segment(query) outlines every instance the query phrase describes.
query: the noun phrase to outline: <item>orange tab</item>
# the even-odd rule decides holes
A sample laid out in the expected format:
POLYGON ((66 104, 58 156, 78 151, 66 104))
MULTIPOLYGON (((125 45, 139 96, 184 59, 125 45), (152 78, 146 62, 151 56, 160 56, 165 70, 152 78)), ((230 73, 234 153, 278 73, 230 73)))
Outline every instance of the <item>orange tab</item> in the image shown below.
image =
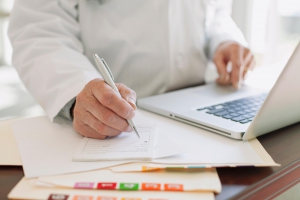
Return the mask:
POLYGON ((183 185, 181 184, 164 184, 164 190, 167 191, 183 191, 183 185))
POLYGON ((73 200, 93 200, 93 196, 85 196, 81 195, 77 195, 73 197, 73 200))
POLYGON ((121 200, 143 200, 140 198, 121 198, 121 200))
POLYGON ((100 196, 96 198, 98 199, 96 200, 117 200, 117 198, 116 197, 112 197, 102 196, 103 197, 100 196))
POLYGON ((155 183, 142 183, 142 190, 160 190, 161 188, 161 184, 155 183))
POLYGON ((159 170, 161 169, 157 167, 143 166, 142 165, 142 170, 143 172, 150 171, 154 171, 159 170))

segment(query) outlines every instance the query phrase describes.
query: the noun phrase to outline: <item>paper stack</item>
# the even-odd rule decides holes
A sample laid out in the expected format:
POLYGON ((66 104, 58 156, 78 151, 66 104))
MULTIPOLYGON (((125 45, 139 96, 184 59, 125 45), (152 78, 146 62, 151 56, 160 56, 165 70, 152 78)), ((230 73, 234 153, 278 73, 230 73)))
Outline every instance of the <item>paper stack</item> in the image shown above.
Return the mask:
POLYGON ((46 176, 28 180, 24 179, 13 189, 8 198, 17 199, 50 199, 57 195, 62 195, 63 199, 67 197, 74 200, 79 198, 82 199, 101 199, 106 200, 110 199, 114 200, 121 199, 176 199, 214 199, 213 192, 217 193, 221 191, 221 184, 215 169, 204 169, 186 172, 166 171, 162 170, 149 172, 127 172, 128 166, 122 164, 115 173, 114 168, 106 169, 56 176, 46 176), (122 167, 124 167, 125 172, 121 172, 122 167))
MULTIPOLYGON (((145 128, 148 139, 143 140, 149 142, 148 146, 131 139, 124 139, 135 144, 127 151, 122 150, 122 153, 126 152, 126 159, 108 160, 101 155, 102 149, 99 150, 98 145, 104 143, 92 140, 90 149, 84 149, 88 141, 74 131, 70 122, 60 119, 53 125, 45 116, 21 120, 13 123, 13 129, 21 157, 25 176, 9 195, 10 199, 95 199, 99 200, 136 199, 214 199, 213 193, 221 192, 221 184, 214 166, 277 166, 274 162, 256 139, 250 142, 238 141, 218 135, 150 113, 142 112, 147 117, 137 117, 136 122, 138 126, 145 128), (138 149, 147 149, 152 148, 152 160, 141 160, 141 153, 138 157, 128 156, 128 152, 142 152, 138 149), (149 136, 155 132, 155 144, 151 147, 154 137, 149 136), (91 162, 73 162, 82 160, 91 162), (138 145, 137 149, 133 149, 134 145, 138 145)), ((116 151, 109 148, 109 154, 116 151)), ((110 141, 111 147, 117 144, 110 141)))

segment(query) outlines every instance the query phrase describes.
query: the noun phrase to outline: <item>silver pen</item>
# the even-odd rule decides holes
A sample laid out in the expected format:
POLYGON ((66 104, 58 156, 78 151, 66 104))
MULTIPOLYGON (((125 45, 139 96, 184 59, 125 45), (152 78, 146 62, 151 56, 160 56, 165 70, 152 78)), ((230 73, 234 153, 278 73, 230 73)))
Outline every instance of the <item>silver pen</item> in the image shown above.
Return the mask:
MULTIPOLYGON (((119 91, 114 82, 114 79, 112 74, 107 64, 106 63, 103 58, 101 60, 97 54, 94 54, 93 56, 97 67, 105 82, 116 92, 121 96, 121 95, 119 92, 119 91)), ((139 138, 140 138, 139 134, 135 125, 133 119, 127 119, 127 121, 129 125, 134 131, 139 138)))

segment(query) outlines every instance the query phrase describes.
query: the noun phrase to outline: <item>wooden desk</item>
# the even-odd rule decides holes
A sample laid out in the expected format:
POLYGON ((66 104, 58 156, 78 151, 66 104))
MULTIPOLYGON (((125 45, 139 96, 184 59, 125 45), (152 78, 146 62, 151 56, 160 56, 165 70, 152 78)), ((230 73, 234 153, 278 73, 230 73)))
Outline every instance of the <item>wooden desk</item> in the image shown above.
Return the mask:
MULTIPOLYGON (((295 185, 300 183, 300 123, 278 130, 266 135, 261 136, 258 138, 261 143, 269 154, 271 155, 275 162, 279 163, 283 166, 277 167, 268 167, 258 168, 250 167, 228 168, 219 168, 218 171, 222 184, 222 192, 216 196, 216 199, 260 199, 273 198, 295 185)), ((23 172, 22 167, 16 167, 2 166, 0 169, 0 199, 7 199, 7 195, 10 191, 24 175, 23 172)))

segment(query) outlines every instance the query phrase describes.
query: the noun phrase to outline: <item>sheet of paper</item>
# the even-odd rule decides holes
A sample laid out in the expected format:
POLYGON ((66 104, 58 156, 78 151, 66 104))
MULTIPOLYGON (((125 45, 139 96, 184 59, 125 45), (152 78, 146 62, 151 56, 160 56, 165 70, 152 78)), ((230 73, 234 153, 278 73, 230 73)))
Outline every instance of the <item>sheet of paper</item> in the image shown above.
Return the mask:
POLYGON ((163 132, 186 149, 189 153, 158 159, 154 159, 152 163, 167 164, 182 164, 213 165, 220 165, 237 164, 248 165, 261 164, 262 160, 251 146, 248 141, 237 140, 227 137, 180 122, 142 110, 139 110, 139 115, 143 115, 151 123, 156 124, 157 130, 163 132))
MULTIPOLYGON (((70 123, 63 122, 59 125, 50 123, 46 117, 38 117, 19 121, 13 125, 15 137, 18 145, 24 166, 25 175, 32 178, 44 175, 52 175, 85 171, 98 169, 106 167, 114 166, 118 164, 126 163, 125 161, 93 162, 94 163, 72 162, 72 156, 75 152, 82 138, 79 134, 76 134, 72 128, 70 123)), ((173 140, 188 152, 179 156, 173 156, 169 158, 154 159, 156 163, 167 164, 169 165, 173 163, 180 165, 190 164, 196 162, 197 165, 208 166, 236 166, 240 165, 271 166, 276 165, 259 143, 260 152, 256 152, 249 143, 229 138, 195 127, 144 111, 140 111, 151 124, 156 124, 158 136, 163 133, 172 140, 166 140, 169 144, 173 140), (266 160, 261 161, 261 157, 266 160)), ((137 124, 141 121, 138 116, 135 119, 137 124)), ((168 143, 162 146, 168 147, 168 143)), ((253 141, 259 142, 255 138, 253 141)))
MULTIPOLYGON (((23 165, 24 173, 27 178, 32 178, 40 176, 70 173, 93 170, 131 162, 130 160, 122 161, 77 162, 73 162, 72 157, 83 137, 74 131, 70 122, 62 119, 55 121, 59 124, 52 124, 46 116, 41 116, 17 121, 13 123, 14 136, 17 142, 23 165)), ((158 143, 156 146, 154 156, 158 158, 184 152, 184 150, 176 143, 160 132, 158 132, 157 139, 158 143)))
POLYGON ((28 199, 32 200, 45 199, 73 200, 75 199, 100 200, 108 200, 106 199, 115 200, 133 199, 142 200, 156 199, 173 200, 210 200, 214 200, 214 194, 211 192, 178 192, 172 191, 164 192, 142 191, 120 191, 112 190, 114 191, 100 190, 87 190, 79 189, 75 190, 66 188, 56 187, 50 184, 38 186, 36 185, 37 179, 33 179, 27 180, 23 178, 8 195, 8 199, 28 199))
MULTIPOLYGON (((0 143, 0 165, 12 165, 21 166, 22 164, 18 149, 13 133, 11 126, 11 122, 21 120, 19 119, 12 120, 7 120, 0 122, 0 132, 1 138, 0 143)), ((182 153, 187 153, 183 148, 168 137, 162 133, 158 133, 156 139, 159 141, 166 141, 165 145, 160 144, 156 144, 156 150, 159 150, 154 152, 154 157, 157 158, 165 157, 182 153)), ((265 150, 257 139, 254 139, 248 142, 263 161, 263 163, 258 164, 254 164, 254 166, 279 166, 279 164, 276 164, 269 154, 265 150)), ((128 164, 117 166, 119 171, 142 171, 145 167, 150 168, 151 166, 167 167, 168 165, 159 164, 139 163, 131 163, 128 164)), ((236 164, 227 164, 231 167, 249 165, 247 164, 234 163, 236 164)), ((217 164, 211 165, 216 167, 219 165, 217 164)), ((207 165, 203 165, 207 167, 212 167, 207 165)), ((220 165, 224 166, 224 164, 218 164, 220 165)))
POLYGON ((11 125, 12 122, 18 120, 16 119, 12 120, 8 120, 2 121, 0 123, 0 165, 6 165, 21 166, 22 164, 20 156, 18 150, 17 145, 12 132, 11 125))
POLYGON ((143 190, 168 191, 169 187, 173 187, 173 190, 182 191, 210 191, 218 193, 221 191, 221 183, 214 167, 210 169, 204 169, 185 172, 187 171, 164 171, 164 170, 149 172, 138 172, 116 173, 108 169, 104 169, 86 172, 63 175, 39 177, 38 180, 45 183, 63 187, 78 189, 99 189, 99 187, 103 189, 110 189, 121 190, 126 188, 126 190, 143 190))
POLYGON ((74 156, 73 157, 73 161, 90 161, 113 160, 152 160, 154 152, 155 144, 155 135, 156 131, 155 125, 151 126, 143 126, 136 126, 140 136, 139 138, 136 134, 130 133, 123 133, 115 137, 111 137, 104 140, 100 140, 88 138, 85 137, 80 144, 74 156))

